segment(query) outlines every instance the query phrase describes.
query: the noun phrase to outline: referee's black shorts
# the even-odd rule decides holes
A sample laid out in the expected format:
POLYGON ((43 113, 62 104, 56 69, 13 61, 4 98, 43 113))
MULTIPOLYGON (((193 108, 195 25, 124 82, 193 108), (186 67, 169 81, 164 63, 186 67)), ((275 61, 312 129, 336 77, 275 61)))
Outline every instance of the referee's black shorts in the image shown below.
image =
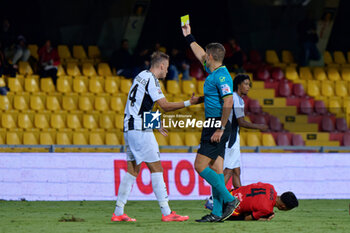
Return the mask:
POLYGON ((210 141, 211 137, 218 128, 203 128, 202 132, 201 137, 199 148, 197 152, 198 153, 208 157, 214 160, 216 160, 218 156, 220 156, 224 159, 225 151, 225 145, 229 138, 231 131, 231 125, 230 121, 228 121, 225 127, 224 133, 223 134, 219 143, 210 141))

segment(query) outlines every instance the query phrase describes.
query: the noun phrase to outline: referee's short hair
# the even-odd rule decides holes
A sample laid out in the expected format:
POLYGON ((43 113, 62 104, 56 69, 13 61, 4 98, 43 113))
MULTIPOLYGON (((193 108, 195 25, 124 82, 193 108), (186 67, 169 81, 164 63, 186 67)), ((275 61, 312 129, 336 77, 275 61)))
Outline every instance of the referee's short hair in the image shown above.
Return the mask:
POLYGON ((225 54, 225 49, 223 45, 219 43, 209 43, 205 48, 207 53, 212 55, 212 56, 215 61, 222 62, 224 60, 225 54))
POLYGON ((288 191, 288 192, 283 193, 280 197, 281 200, 286 206, 289 210, 294 208, 298 206, 299 205, 298 200, 293 192, 288 191))
POLYGON ((151 56, 151 67, 157 66, 160 63, 165 60, 169 60, 169 56, 166 54, 162 52, 158 51, 154 52, 151 56))

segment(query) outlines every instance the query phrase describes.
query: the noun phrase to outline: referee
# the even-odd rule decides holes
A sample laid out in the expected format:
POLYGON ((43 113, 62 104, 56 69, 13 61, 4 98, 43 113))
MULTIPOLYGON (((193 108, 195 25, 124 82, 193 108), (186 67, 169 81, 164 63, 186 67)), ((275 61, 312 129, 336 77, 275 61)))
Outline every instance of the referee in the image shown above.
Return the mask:
POLYGON ((216 43, 211 43, 206 46, 205 50, 197 44, 194 37, 191 33, 190 25, 187 24, 181 28, 184 36, 198 60, 203 64, 205 69, 209 74, 204 83, 204 96, 200 97, 196 97, 197 103, 204 102, 206 120, 213 119, 217 121, 221 121, 221 127, 217 128, 213 127, 203 128, 199 147, 194 166, 199 175, 205 179, 212 187, 214 203, 213 211, 209 214, 196 221, 199 222, 217 222, 226 220, 232 214, 239 204, 239 200, 231 195, 226 188, 223 173, 223 166, 225 151, 225 144, 229 137, 231 129, 231 125, 228 119, 233 105, 233 85, 231 77, 226 67, 222 64, 225 54, 225 50, 222 44, 216 43))

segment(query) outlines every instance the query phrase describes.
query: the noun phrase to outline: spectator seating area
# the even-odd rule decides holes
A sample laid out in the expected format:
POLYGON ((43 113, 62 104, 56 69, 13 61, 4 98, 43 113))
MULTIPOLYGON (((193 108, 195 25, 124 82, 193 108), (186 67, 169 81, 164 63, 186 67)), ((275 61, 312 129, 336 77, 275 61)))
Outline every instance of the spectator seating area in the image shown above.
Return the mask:
MULTIPOLYGON (((58 69, 57 87, 50 78, 39 78, 32 66, 27 62, 20 62, 17 77, 0 77, 0 86, 7 84, 11 91, 5 96, 0 96, 0 144, 49 145, 55 144, 66 145, 117 145, 124 144, 122 132, 123 126, 123 111, 132 80, 117 75, 112 71, 107 63, 101 61, 100 53, 97 46, 89 46, 86 52, 83 46, 73 46, 71 51, 66 45, 58 45, 58 51, 62 62, 58 69)), ((281 61, 275 51, 266 51, 266 61, 262 60, 258 52, 252 52, 245 68, 253 79, 253 87, 246 99, 246 120, 258 123, 267 123, 270 131, 261 133, 255 130, 241 129, 241 146, 312 145, 333 146, 350 145, 350 137, 348 133, 348 117, 350 113, 350 100, 348 94, 350 75, 346 61, 339 58, 339 54, 327 57, 326 67, 297 67, 290 52, 284 50, 281 61)), ((202 96, 204 81, 193 78, 192 81, 162 81, 161 84, 168 101, 182 101, 190 98, 192 92, 202 96)), ((169 137, 164 137, 155 131, 159 145, 198 146, 200 137, 200 129, 181 129, 176 127, 169 130, 169 137)), ((186 120, 181 115, 190 115, 194 118, 204 119, 203 104, 194 106, 168 114, 172 120, 186 120)), ((42 151, 39 149, 0 148, 1 151, 42 151)), ((36 57, 37 45, 29 45, 32 55, 36 57)), ((180 150, 163 149, 164 152, 179 152, 180 150)), ((70 147, 60 151, 73 151, 70 147)), ((83 148, 75 151, 86 151, 83 148)), ((108 149, 95 149, 106 151, 108 149)))

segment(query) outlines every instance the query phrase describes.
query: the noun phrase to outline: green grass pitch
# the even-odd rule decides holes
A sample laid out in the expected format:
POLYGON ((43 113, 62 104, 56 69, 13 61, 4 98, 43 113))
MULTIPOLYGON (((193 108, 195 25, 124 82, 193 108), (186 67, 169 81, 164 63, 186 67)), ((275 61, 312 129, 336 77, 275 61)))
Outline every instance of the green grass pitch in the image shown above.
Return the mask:
POLYGON ((199 218, 208 213, 204 208, 204 201, 170 201, 171 208, 181 215, 190 215, 190 220, 186 222, 172 222, 168 223, 160 221, 161 216, 157 201, 129 201, 126 207, 126 212, 129 216, 137 218, 137 222, 133 223, 125 222, 111 222, 110 219, 114 209, 115 202, 113 201, 40 202, 16 201, 0 201, 0 233, 24 232, 29 233, 45 232, 49 233, 60 232, 85 232, 142 233, 146 232, 155 233, 163 233, 174 232, 178 233, 187 232, 194 233, 217 232, 281 232, 285 233, 292 232, 350 232, 350 223, 349 206, 350 200, 301 200, 298 208, 288 212, 283 212, 276 210, 276 216, 272 221, 268 222, 254 221, 255 222, 233 221, 227 221, 223 223, 196 223, 194 220, 199 218), (68 221, 73 219, 73 215, 75 221, 68 221))

